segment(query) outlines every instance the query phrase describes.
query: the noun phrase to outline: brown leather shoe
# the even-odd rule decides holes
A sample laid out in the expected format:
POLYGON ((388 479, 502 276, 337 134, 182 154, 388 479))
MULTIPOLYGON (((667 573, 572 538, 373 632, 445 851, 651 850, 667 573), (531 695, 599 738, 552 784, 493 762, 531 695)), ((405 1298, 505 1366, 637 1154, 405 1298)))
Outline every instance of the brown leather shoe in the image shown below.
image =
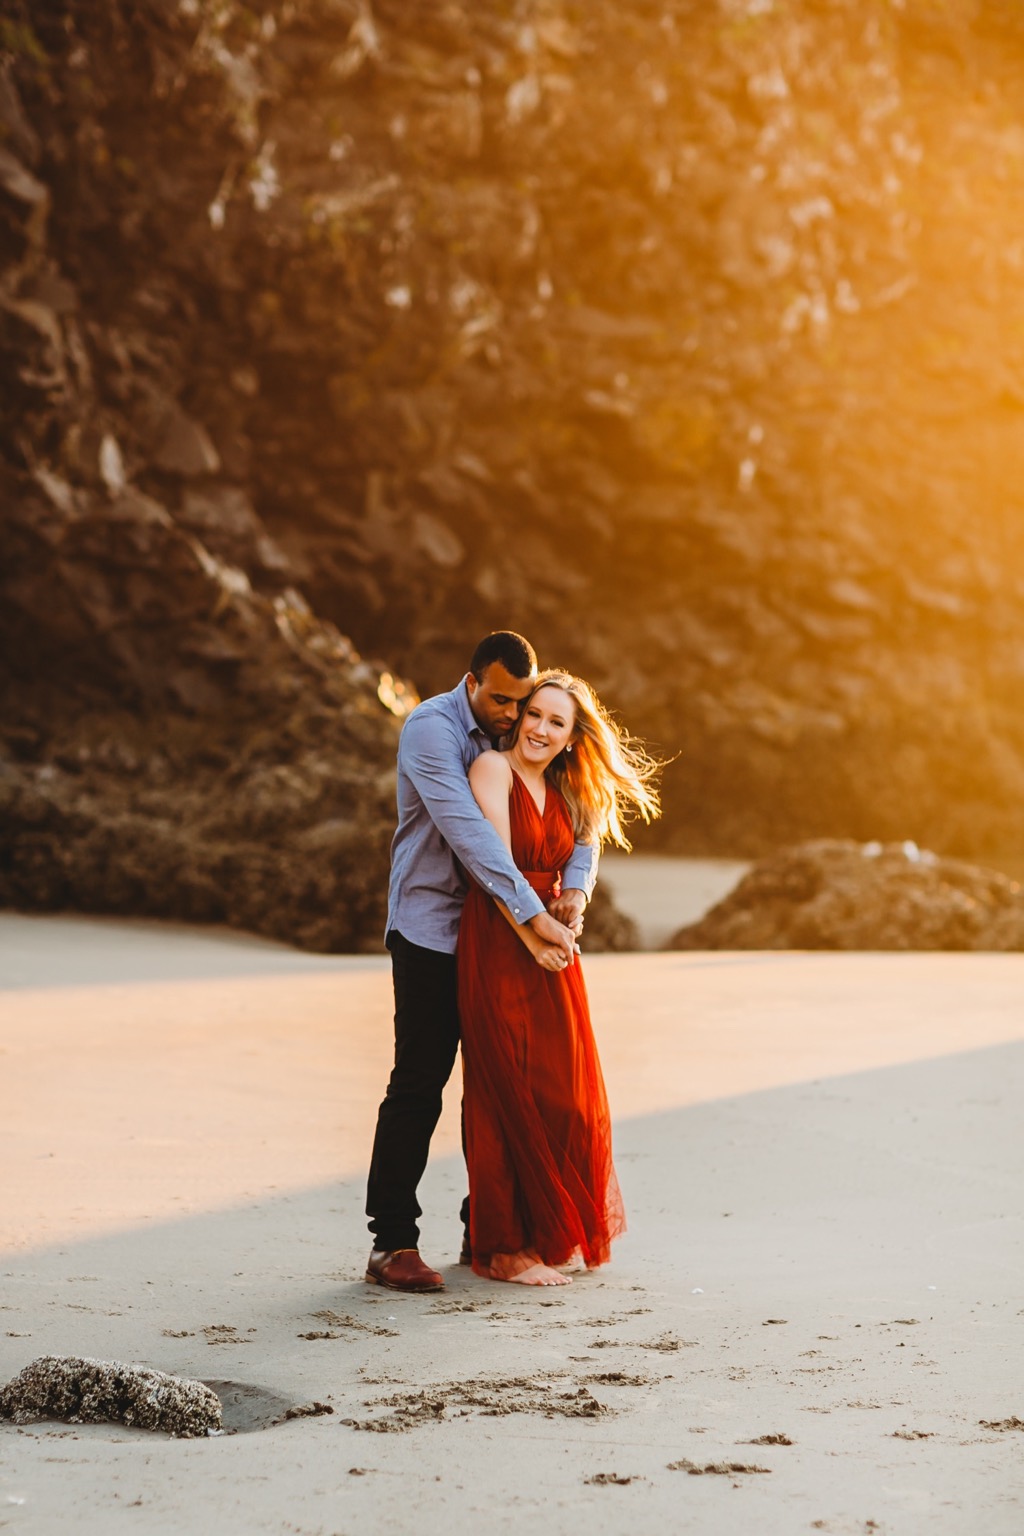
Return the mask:
POLYGON ((426 1266, 415 1247, 391 1251, 373 1250, 370 1255, 365 1275, 366 1282, 398 1291, 420 1293, 439 1291, 445 1289, 442 1275, 426 1266))

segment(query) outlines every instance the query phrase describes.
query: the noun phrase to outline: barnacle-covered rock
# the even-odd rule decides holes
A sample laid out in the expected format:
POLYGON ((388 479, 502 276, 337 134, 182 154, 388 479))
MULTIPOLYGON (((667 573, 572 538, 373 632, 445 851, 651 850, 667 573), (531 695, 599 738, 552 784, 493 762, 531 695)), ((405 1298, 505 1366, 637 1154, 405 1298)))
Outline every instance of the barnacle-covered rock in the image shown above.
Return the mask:
POLYGON ((118 1361, 102 1361, 79 1357, 44 1356, 32 1362, 0 1390, 0 1418, 22 1424, 41 1419, 58 1419, 76 1423, 107 1422, 167 1433, 174 1437, 200 1437, 222 1428, 221 1402, 215 1393, 201 1382, 118 1361))
POLYGON ((678 930, 666 947, 679 950, 738 949, 1024 951, 1024 897, 1019 882, 997 871, 938 856, 910 842, 894 844, 817 840, 786 848, 754 864, 735 889, 698 922, 678 930))

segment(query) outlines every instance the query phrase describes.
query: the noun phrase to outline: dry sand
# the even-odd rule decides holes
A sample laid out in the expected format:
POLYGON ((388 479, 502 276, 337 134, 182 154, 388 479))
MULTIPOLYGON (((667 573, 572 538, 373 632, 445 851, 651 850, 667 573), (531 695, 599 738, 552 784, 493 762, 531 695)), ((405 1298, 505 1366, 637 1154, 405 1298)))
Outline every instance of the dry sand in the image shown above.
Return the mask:
POLYGON ((981 1425, 1024 1417, 1021 1174, 1024 1139, 1024 955, 651 955, 594 957, 585 962, 617 1125, 617 1159, 631 1224, 612 1265, 553 1295, 485 1283, 455 1265, 462 1180, 454 1082, 424 1187, 424 1254, 445 1269, 449 1289, 433 1299, 391 1295, 364 1287, 363 1175, 375 1112, 390 1058, 387 960, 308 957, 249 939, 144 924, 0 917, 0 1058, 4 1110, 0 1133, 0 1381, 43 1352, 113 1357, 219 1383, 233 1424, 258 1426, 314 1399, 335 1411, 207 1441, 178 1441, 104 1425, 0 1427, 0 1528, 34 1533, 394 1533, 587 1528, 775 1536, 810 1530, 918 1536, 1019 1536, 1024 1527, 1024 1432, 981 1425), (689 1468, 767 1468, 689 1476, 689 1468))

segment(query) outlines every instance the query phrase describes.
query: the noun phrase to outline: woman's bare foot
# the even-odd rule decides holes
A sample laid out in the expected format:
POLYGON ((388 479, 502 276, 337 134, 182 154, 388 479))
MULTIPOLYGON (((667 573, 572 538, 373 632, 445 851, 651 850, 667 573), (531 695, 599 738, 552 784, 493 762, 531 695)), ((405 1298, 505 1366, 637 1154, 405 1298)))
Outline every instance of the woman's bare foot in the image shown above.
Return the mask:
POLYGON ((492 1267, 491 1278, 505 1282, 534 1286, 563 1286, 572 1284, 572 1278, 540 1262, 537 1262, 513 1274, 496 1273, 492 1267))
POLYGON ((541 1263, 532 1266, 511 1277, 510 1282, 528 1285, 563 1286, 573 1284, 571 1276, 564 1275, 559 1271, 541 1263))

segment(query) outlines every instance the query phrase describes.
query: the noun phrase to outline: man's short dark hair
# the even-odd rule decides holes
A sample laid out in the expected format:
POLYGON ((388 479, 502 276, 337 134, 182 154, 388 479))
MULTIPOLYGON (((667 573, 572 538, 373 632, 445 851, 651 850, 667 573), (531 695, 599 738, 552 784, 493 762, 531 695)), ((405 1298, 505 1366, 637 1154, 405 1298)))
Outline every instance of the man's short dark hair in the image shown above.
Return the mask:
POLYGON ((537 658, 532 646, 523 636, 511 631, 496 631, 488 635, 477 645, 471 660, 470 669, 477 681, 481 681, 486 668, 494 662, 498 662, 514 677, 522 679, 530 676, 537 670, 537 658))

